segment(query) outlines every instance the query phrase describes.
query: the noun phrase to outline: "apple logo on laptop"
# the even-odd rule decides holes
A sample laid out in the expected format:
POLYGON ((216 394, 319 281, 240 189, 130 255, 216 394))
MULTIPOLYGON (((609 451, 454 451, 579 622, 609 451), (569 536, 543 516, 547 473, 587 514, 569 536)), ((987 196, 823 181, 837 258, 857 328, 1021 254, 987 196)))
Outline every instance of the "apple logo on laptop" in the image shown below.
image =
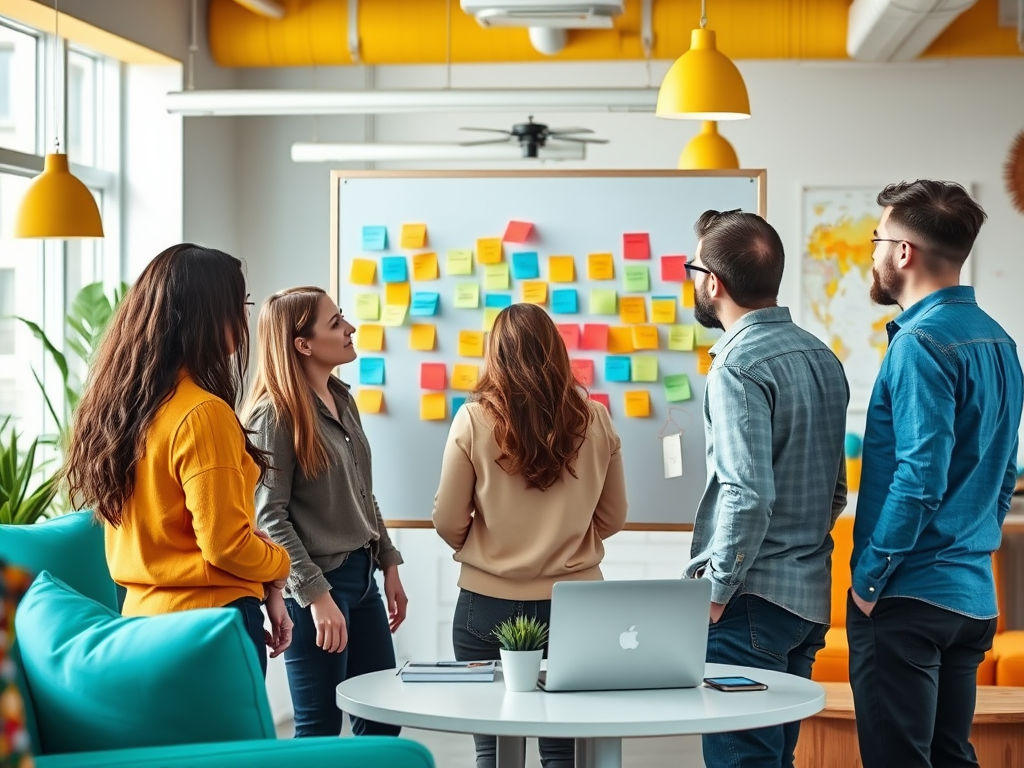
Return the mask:
POLYGON ((619 641, 621 648, 628 650, 632 650, 637 648, 639 644, 637 638, 638 633, 635 629, 635 624, 628 629, 628 630, 621 633, 619 637, 619 641))

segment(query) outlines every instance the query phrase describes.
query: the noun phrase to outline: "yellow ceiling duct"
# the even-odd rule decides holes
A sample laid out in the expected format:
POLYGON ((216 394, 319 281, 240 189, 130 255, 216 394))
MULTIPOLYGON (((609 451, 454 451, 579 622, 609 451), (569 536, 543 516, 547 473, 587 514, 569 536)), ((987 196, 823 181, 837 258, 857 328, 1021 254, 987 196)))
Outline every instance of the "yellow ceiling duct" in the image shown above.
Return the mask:
MULTIPOLYGON (((454 63, 629 60, 642 59, 641 0, 628 0, 612 30, 571 30, 564 50, 551 57, 534 50, 526 30, 511 28, 485 29, 460 9, 459 0, 364 0, 357 5, 359 62, 368 65, 443 64, 449 59, 454 63)), ((276 0, 285 12, 280 20, 253 13, 236 0, 211 0, 209 8, 209 40, 214 61, 226 67, 323 66, 354 64, 349 48, 347 0, 276 0)), ((719 49, 732 59, 846 59, 846 31, 850 0, 733 0, 716 5, 714 15, 719 49)), ((998 28, 998 0, 981 0, 952 23, 923 55, 927 56, 1020 56, 1015 30, 998 28)), ((654 0, 652 14, 654 42, 651 54, 654 59, 676 59, 689 48, 693 20, 699 17, 701 0, 654 0)))

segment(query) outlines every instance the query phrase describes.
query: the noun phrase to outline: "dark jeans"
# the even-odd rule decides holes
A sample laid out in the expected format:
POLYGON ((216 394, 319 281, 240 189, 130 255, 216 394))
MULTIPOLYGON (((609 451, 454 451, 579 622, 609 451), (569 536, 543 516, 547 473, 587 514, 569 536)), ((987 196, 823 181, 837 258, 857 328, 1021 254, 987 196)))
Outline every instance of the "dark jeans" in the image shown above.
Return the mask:
MULTIPOLYGON (((461 589, 455 612, 453 626, 453 641, 456 660, 465 661, 500 660, 500 645, 491 632, 502 622, 518 615, 532 616, 549 626, 551 600, 527 601, 515 601, 484 596, 461 589)), ((575 742, 571 739, 540 738, 539 745, 542 765, 546 768, 572 768, 575 764, 575 742)), ((494 736, 474 736, 477 768, 496 768, 496 740, 494 736)))
MULTIPOLYGON (((286 606, 294 624, 292 643, 285 652, 286 669, 294 709, 296 737, 337 736, 341 733, 343 713, 336 706, 336 687, 350 677, 396 667, 396 660, 385 606, 373 575, 374 564, 367 549, 353 551, 342 566, 324 574, 331 586, 331 595, 344 616, 348 633, 348 644, 341 653, 328 653, 316 645, 317 632, 309 607, 303 608, 292 598, 286 598, 286 606)), ((354 735, 398 735, 402 727, 378 723, 349 715, 354 735)))
MULTIPOLYGON (((783 608, 755 595, 744 594, 730 600, 720 620, 709 626, 707 661, 711 663, 736 664, 787 673, 810 679, 815 654, 823 647, 827 625, 810 622, 783 608)), ((702 738, 704 761, 708 768, 792 768, 794 759, 793 755, 799 733, 799 721, 782 725, 739 732, 706 735, 702 738)), ((722 695, 743 696, 742 691, 722 695)))
POLYGON ((234 608, 240 611, 247 632, 255 644, 257 654, 264 678, 266 677, 267 667, 267 650, 264 626, 264 615, 261 609, 261 602, 256 597, 244 597, 231 602, 224 607, 234 608))
POLYGON ((850 654, 850 679, 854 697, 861 757, 864 768, 955 768, 979 766, 969 738, 975 708, 977 670, 987 649, 991 648, 997 619, 974 619, 917 599, 892 597, 879 600, 870 617, 864 615, 848 595, 846 623, 850 654))

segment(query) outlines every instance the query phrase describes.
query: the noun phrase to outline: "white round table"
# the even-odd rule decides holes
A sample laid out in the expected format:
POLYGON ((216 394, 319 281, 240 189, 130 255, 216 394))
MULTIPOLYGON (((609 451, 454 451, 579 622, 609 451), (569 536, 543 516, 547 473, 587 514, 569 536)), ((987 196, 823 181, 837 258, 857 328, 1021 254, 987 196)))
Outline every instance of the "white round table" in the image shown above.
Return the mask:
POLYGON ((815 682, 783 673, 730 665, 707 664, 705 677, 745 675, 768 685, 767 691, 727 693, 708 688, 550 693, 537 690, 526 693, 508 693, 499 674, 493 683, 403 683, 393 669, 350 678, 337 687, 336 703, 341 710, 377 722, 430 730, 497 736, 498 768, 522 768, 525 762, 525 737, 575 738, 578 766, 585 768, 621 768, 621 739, 735 731, 782 724, 807 718, 824 709, 824 688, 815 682))

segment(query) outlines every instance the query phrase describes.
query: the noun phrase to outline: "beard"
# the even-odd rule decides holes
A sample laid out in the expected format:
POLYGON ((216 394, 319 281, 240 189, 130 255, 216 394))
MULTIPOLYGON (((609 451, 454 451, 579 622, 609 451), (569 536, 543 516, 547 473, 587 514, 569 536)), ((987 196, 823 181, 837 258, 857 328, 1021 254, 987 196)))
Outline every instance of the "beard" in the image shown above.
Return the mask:
POLYGON ((874 303, 885 306, 898 305, 898 298, 902 292, 907 277, 895 269, 890 258, 892 251, 890 253, 883 261, 883 267, 880 272, 874 265, 872 269, 872 283, 870 289, 870 298, 874 303))
POLYGON ((695 285, 694 298, 694 317, 697 322, 705 328, 716 329, 724 329, 706 289, 704 280, 700 285, 695 285))

